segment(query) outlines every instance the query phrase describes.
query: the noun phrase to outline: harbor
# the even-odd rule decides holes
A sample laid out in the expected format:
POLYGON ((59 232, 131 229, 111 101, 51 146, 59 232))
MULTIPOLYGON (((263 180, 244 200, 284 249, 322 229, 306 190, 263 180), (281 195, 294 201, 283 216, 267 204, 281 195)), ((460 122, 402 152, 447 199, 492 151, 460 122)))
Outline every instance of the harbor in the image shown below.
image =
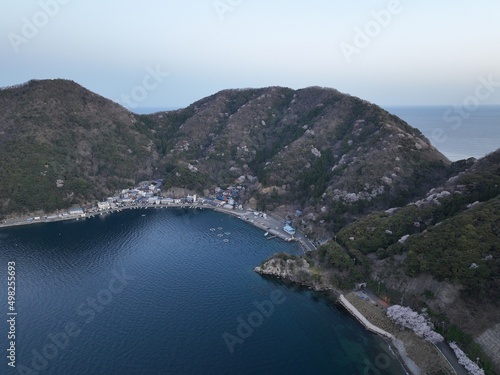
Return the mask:
POLYGON ((56 213, 49 215, 37 217, 31 217, 10 219, 0 223, 0 228, 27 225, 31 225, 61 221, 76 220, 83 220, 94 217, 108 215, 126 210, 139 209, 159 209, 172 208, 195 209, 203 210, 208 209, 234 216, 262 230, 263 234, 268 233, 267 239, 274 239, 278 238, 287 241, 299 241, 304 252, 315 250, 315 248, 311 241, 305 241, 305 238, 299 233, 295 235, 291 235, 283 229, 283 220, 268 214, 264 216, 262 213, 256 211, 243 209, 232 209, 221 207, 216 207, 203 203, 193 203, 145 204, 140 204, 134 204, 123 205, 119 207, 112 207, 98 211, 70 213, 56 213))
POLYGON ((202 209, 210 209, 237 217, 262 230, 268 239, 278 238, 287 241, 299 241, 304 252, 315 250, 315 245, 303 234, 292 227, 290 221, 262 212, 243 207, 239 201, 240 191, 245 188, 241 186, 231 186, 225 189, 215 188, 209 197, 199 197, 195 194, 182 197, 165 196, 162 194, 163 180, 156 180, 143 182, 134 188, 124 189, 117 195, 95 204, 82 207, 75 207, 48 214, 37 214, 24 217, 11 217, 4 220, 0 223, 0 228, 24 225, 70 220, 83 220, 97 216, 100 216, 131 209, 162 209, 167 208, 202 209))

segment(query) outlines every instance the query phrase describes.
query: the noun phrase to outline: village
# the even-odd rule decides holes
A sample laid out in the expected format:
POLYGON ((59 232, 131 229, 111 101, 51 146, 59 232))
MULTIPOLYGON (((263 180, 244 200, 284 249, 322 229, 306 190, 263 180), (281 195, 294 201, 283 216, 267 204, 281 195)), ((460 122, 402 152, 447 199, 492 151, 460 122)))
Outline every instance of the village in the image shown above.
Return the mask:
POLYGON ((163 179, 142 182, 135 187, 128 189, 123 189, 118 195, 110 197, 95 204, 81 207, 75 207, 71 208, 66 211, 44 216, 35 216, 26 218, 26 222, 43 221, 51 221, 64 218, 71 219, 78 219, 90 217, 97 215, 128 208, 138 208, 168 206, 202 206, 217 207, 232 210, 243 210, 242 205, 238 204, 239 190, 235 187, 230 187, 226 189, 215 188, 213 196, 205 198, 199 197, 195 194, 180 198, 167 197, 162 195, 163 179))
POLYGON ((141 182, 137 186, 127 189, 123 189, 117 196, 108 197, 104 200, 90 205, 70 208, 64 211, 51 214, 6 220, 0 224, 1 227, 31 224, 39 222, 49 222, 65 220, 84 220, 91 217, 104 215, 114 212, 119 212, 126 209, 178 207, 201 209, 208 208, 238 217, 263 230, 267 239, 280 238, 286 241, 299 241, 304 251, 314 250, 316 246, 305 236, 292 227, 290 221, 271 216, 265 213, 244 208, 240 201, 240 192, 245 188, 241 186, 230 186, 224 189, 219 187, 213 189, 208 197, 200 197, 195 194, 178 197, 165 196, 163 189, 165 180, 159 179, 141 182))
POLYGON ((179 198, 177 197, 170 197, 162 195, 163 180, 159 180, 142 182, 136 187, 122 190, 119 195, 107 198, 105 201, 99 202, 93 206, 84 208, 79 207, 68 210, 68 215, 78 216, 99 213, 106 211, 134 207, 175 206, 184 206, 188 205, 219 207, 232 210, 237 209, 241 210, 244 208, 238 203, 239 192, 236 187, 230 187, 226 189, 215 188, 213 196, 205 198, 199 197, 195 194, 179 198))

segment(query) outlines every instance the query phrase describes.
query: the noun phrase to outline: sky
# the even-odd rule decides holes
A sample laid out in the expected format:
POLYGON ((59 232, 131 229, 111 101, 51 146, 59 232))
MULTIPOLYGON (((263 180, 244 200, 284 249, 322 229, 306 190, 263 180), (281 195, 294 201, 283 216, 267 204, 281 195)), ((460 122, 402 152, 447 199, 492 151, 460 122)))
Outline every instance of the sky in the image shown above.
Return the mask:
POLYGON ((19 84, 32 79, 62 78, 71 80, 136 112, 149 108, 179 108, 226 88, 284 86, 296 89, 312 86, 331 87, 380 105, 457 105, 500 104, 500 1, 430 0, 347 1, 329 0, 103 0, 24 0, 3 2, 0 17, 0 87, 19 84))

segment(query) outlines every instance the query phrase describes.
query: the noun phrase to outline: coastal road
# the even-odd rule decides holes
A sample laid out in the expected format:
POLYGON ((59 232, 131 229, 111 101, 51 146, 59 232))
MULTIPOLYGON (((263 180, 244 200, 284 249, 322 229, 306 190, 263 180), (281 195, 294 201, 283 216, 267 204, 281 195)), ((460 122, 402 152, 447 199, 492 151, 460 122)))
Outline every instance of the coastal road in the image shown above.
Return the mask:
MULTIPOLYGON (((463 366, 459 364, 458 360, 455 355, 453 350, 449 346, 446 342, 441 342, 434 345, 437 346, 436 347, 446 359, 451 366, 452 366, 455 371, 457 375, 468 375, 469 373, 463 366)), ((386 309, 390 306, 386 302, 381 299, 373 292, 370 289, 364 288, 363 291, 365 294, 372 302, 381 306, 386 309)))
MULTIPOLYGON (((284 220, 275 216, 267 214, 264 216, 261 212, 255 215, 253 211, 225 210, 218 209, 220 211, 239 216, 241 219, 245 220, 269 233, 269 238, 274 235, 284 239, 288 239, 292 236, 283 230, 284 220)), ((301 243, 304 251, 308 251, 315 250, 313 243, 301 233, 297 231, 294 237, 297 240, 301 243)))
POLYGON ((459 364, 454 352, 449 346, 446 342, 440 342, 435 345, 440 351, 448 361, 458 375, 469 375, 469 373, 463 366, 459 364))
POLYGON ((231 210, 231 213, 237 214, 237 216, 266 231, 271 235, 276 235, 282 238, 290 238, 291 236, 283 230, 283 220, 266 214, 265 218, 261 213, 255 215, 253 211, 245 211, 231 210))
POLYGON ((312 251, 316 250, 316 247, 310 239, 305 236, 302 232, 300 232, 297 230, 295 237, 302 243, 306 250, 307 251, 312 251))

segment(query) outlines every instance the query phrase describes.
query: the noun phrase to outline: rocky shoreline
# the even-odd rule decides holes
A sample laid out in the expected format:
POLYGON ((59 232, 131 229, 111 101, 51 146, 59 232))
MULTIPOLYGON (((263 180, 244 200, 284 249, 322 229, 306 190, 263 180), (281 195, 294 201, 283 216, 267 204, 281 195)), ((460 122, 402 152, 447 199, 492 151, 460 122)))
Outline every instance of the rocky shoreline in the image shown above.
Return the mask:
POLYGON ((361 299, 355 292, 348 292, 344 297, 341 291, 324 282, 320 276, 321 271, 308 263, 305 259, 284 254, 278 254, 253 269, 260 274, 296 284, 320 292, 326 292, 329 299, 333 302, 342 306, 367 328, 383 337, 390 346, 406 370, 412 374, 455 374, 454 370, 441 354, 435 346, 417 336, 412 331, 402 330, 389 319, 382 307, 366 299, 361 299))
POLYGON ((320 276, 320 271, 311 266, 305 259, 287 254, 278 254, 278 255, 261 264, 261 265, 254 268, 254 271, 260 274, 286 280, 293 283, 312 289, 319 292, 329 292, 334 294, 338 298, 342 292, 339 290, 323 282, 320 276))

